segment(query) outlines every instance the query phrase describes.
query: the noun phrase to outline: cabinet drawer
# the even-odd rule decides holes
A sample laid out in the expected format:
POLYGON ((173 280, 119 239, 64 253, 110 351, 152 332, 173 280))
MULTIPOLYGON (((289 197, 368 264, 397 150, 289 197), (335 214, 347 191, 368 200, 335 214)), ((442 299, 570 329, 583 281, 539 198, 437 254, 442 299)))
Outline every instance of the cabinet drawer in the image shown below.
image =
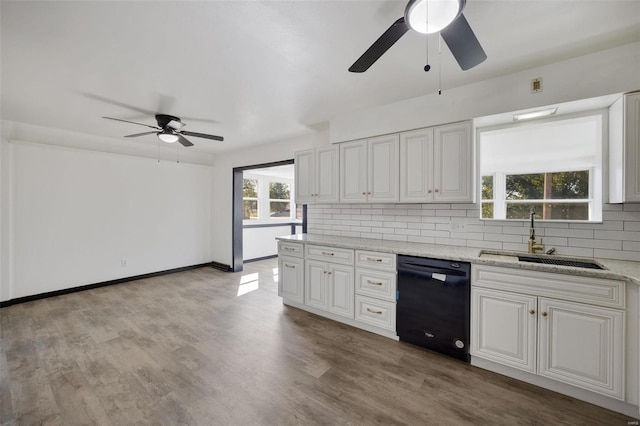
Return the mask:
POLYGON ((396 255, 391 253, 384 253, 356 250, 356 266, 371 269, 396 272, 396 255))
POLYGON ((328 246, 311 245, 307 243, 306 248, 306 258, 310 259, 319 260, 335 263, 350 265, 354 265, 354 251, 350 249, 337 248, 328 246))
POLYGON ((356 305, 355 320, 395 332, 396 326, 396 305, 395 303, 367 297, 356 294, 355 299, 356 305))
POLYGON ((303 249, 304 245, 300 243, 296 243, 283 241, 278 241, 278 254, 283 255, 295 257, 303 257, 304 251, 303 249))
POLYGON ((625 308, 625 283, 617 280, 566 274, 498 267, 483 265, 472 265, 472 285, 476 286, 539 296, 544 296, 559 299, 609 307, 625 308))
POLYGON ((396 301, 396 272, 385 272, 360 269, 356 269, 356 284, 355 293, 363 295, 383 299, 390 301, 396 301))

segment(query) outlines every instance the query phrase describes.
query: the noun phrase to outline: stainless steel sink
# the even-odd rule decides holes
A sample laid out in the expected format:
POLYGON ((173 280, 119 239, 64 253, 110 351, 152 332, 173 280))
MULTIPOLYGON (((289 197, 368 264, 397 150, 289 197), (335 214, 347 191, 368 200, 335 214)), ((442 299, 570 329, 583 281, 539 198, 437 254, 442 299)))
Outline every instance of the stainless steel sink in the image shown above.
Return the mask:
POLYGON ((604 270, 606 268, 594 260, 582 258, 572 258, 560 257, 549 255, 542 255, 513 252, 508 252, 489 250, 482 250, 480 253, 480 257, 497 260, 514 261, 534 263, 574 267, 579 268, 604 270))
POLYGON ((593 269, 598 269, 602 270, 606 268, 594 261, 588 260, 582 260, 570 259, 547 257, 522 255, 517 256, 519 261, 524 262, 538 263, 554 265, 566 266, 582 268, 593 269))

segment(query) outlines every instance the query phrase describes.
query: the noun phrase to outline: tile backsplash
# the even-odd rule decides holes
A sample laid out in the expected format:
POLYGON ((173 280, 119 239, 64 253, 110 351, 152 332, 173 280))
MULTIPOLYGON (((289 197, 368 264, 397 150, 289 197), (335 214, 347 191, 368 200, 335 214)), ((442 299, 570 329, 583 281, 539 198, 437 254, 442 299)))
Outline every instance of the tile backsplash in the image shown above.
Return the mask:
MULTIPOLYGON (((527 241, 529 237, 529 221, 488 221, 479 219, 479 205, 475 204, 317 204, 308 206, 307 215, 308 234, 317 234, 451 245, 502 250, 527 251, 527 241)), ((565 255, 640 261, 640 204, 604 204, 602 223, 574 223, 536 222, 536 237, 541 238, 546 250, 554 247, 558 255, 565 255)))

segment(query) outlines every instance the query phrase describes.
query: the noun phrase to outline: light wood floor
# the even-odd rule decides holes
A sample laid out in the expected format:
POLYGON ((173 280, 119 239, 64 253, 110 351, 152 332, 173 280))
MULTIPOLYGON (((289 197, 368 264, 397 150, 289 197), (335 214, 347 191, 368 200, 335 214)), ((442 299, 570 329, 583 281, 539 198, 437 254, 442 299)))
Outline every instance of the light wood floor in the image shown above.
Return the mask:
POLYGON ((0 381, 0 424, 42 424, 61 425, 94 424, 116 425, 147 424, 249 425, 254 424, 316 424, 517 425, 627 425, 629 418, 576 400, 467 365, 422 349, 365 332, 282 305, 275 282, 276 260, 245 264, 245 272, 233 274, 204 268, 31 302, 0 309, 1 328, 0 381))

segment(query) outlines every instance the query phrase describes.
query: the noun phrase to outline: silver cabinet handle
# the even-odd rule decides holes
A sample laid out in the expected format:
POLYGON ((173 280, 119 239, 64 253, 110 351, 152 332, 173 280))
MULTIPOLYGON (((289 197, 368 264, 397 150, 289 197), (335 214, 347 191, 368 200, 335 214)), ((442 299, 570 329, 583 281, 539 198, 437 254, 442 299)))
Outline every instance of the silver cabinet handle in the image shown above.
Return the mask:
POLYGON ((295 249, 290 247, 284 247, 284 250, 291 251, 295 251, 295 249))
POLYGON ((367 280, 367 282, 368 284, 381 286, 384 284, 381 282, 374 282, 370 280, 367 280))
POLYGON ((285 263, 284 266, 287 268, 295 269, 295 265, 290 265, 285 263))
POLYGON ((330 252, 328 252, 322 251, 322 253, 323 255, 334 256, 334 253, 330 252))
POLYGON ((372 308, 367 308, 367 311, 371 313, 380 315, 384 312, 380 311, 376 311, 371 309, 372 308))
POLYGON ((376 258, 367 257, 366 259, 367 261, 376 262, 382 262, 382 259, 376 258))

